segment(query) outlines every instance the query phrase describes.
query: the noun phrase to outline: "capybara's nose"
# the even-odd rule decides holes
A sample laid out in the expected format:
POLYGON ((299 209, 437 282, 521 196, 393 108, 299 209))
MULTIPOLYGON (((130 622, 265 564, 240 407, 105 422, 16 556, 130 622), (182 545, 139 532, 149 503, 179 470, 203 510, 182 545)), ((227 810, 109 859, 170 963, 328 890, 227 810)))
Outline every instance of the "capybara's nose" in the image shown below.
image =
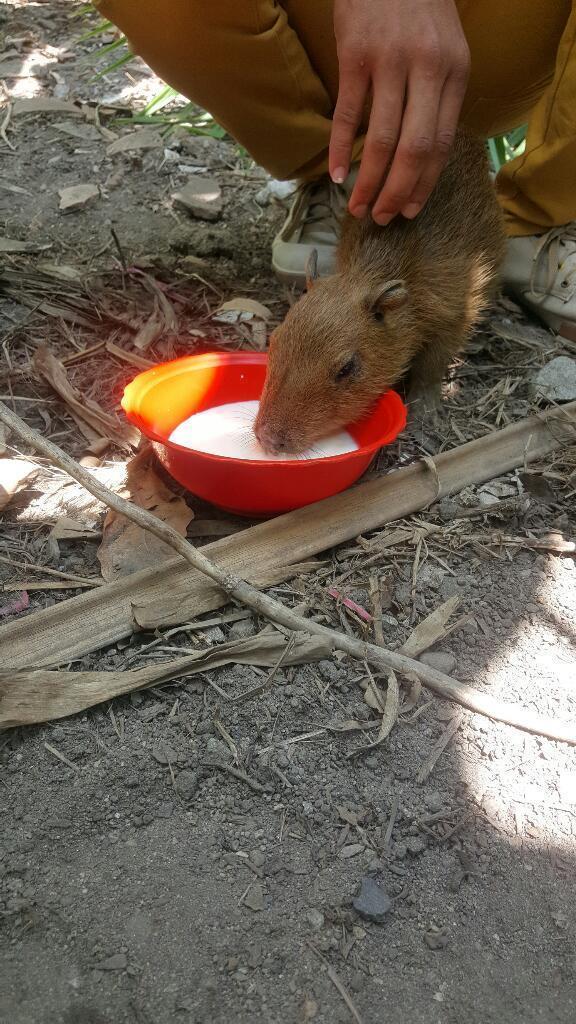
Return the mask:
POLYGON ((287 432, 281 429, 275 428, 266 423, 259 423, 257 420, 254 430, 257 439, 265 451, 270 454, 280 454, 289 451, 289 438, 287 432))

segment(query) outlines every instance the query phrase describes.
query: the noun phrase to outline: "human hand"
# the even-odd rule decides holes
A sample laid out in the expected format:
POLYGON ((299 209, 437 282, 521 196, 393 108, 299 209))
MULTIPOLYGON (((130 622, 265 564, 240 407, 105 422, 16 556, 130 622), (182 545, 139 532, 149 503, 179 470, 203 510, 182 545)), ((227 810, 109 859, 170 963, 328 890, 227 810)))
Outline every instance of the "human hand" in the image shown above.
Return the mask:
POLYGON ((335 0, 334 19, 339 65, 339 92, 334 114, 329 153, 329 168, 332 179, 340 183, 348 174, 352 148, 367 98, 372 92, 372 106, 359 173, 349 201, 350 212, 361 219, 372 206, 372 215, 377 224, 386 225, 399 213, 409 219, 414 218, 425 204, 447 160, 454 138, 469 73, 470 55, 454 0, 335 0))

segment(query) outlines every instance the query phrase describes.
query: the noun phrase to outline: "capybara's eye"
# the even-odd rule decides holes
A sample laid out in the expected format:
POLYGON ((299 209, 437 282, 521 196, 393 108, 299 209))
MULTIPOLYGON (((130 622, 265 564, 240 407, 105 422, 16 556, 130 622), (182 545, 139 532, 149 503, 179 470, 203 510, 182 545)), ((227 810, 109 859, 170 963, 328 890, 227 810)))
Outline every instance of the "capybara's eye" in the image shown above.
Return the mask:
POLYGON ((384 321, 385 317, 384 316, 384 312, 380 309, 374 309, 373 312, 373 318, 375 321, 380 323, 384 321))
POLYGON ((357 374, 360 368, 360 358, 355 354, 345 362, 336 373, 336 381, 341 382, 349 379, 357 374))

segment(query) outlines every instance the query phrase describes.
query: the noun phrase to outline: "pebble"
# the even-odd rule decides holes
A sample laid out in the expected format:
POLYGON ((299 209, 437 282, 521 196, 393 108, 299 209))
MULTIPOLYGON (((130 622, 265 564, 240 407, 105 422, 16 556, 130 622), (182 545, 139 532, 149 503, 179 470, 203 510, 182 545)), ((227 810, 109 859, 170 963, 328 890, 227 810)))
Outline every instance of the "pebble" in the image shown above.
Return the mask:
POLYGON ((231 625, 229 631, 229 635, 230 639, 237 640, 247 639, 256 633, 256 625, 252 619, 244 619, 236 622, 231 625))
POLYGON ((432 812, 438 812, 443 808, 444 802, 441 794, 437 791, 433 791, 426 794, 424 798, 424 803, 427 809, 432 812))
POLYGON ((252 864, 256 867, 260 868, 264 866, 266 859, 265 855, 261 850, 256 849, 250 852, 250 860, 252 864))
POLYGON ((416 836, 414 837, 407 837, 405 840, 405 844, 407 851, 413 855, 417 855, 423 852, 427 846, 425 840, 420 837, 416 836))
POLYGON ((313 908, 308 911, 306 916, 309 924, 314 930, 318 930, 323 927, 324 923, 324 915, 321 911, 316 908, 313 908))
POLYGON ((178 794, 185 800, 190 800, 194 795, 198 787, 199 781, 198 773, 188 770, 184 770, 177 775, 175 781, 175 787, 178 794))
POLYGON ((174 193, 172 197, 174 205, 195 217, 207 220, 215 220, 219 218, 222 212, 222 193, 218 182, 214 179, 195 176, 188 181, 178 192, 174 193))
POLYGON ((212 759, 223 761, 230 761, 230 751, 227 745, 221 740, 213 736, 208 736, 206 740, 206 754, 212 759))
POLYGON ((262 886, 259 884, 254 884, 250 889, 244 900, 244 904, 250 909, 255 912, 258 912, 264 910, 264 894, 262 886))
POLYGON ((365 848, 363 844, 357 844, 349 844, 343 847, 340 851, 339 855, 341 859, 349 859, 356 856, 364 851, 365 848))
POLYGON ((122 970, 126 969, 128 963, 126 955, 121 953, 110 956, 96 965, 99 970, 112 971, 122 970))
POLYGON ((437 651, 430 651, 420 655, 419 660, 430 667, 447 675, 451 675, 456 668, 457 662, 455 657, 451 654, 447 652, 437 651))
POLYGON ((533 389, 537 397, 559 402, 571 401, 576 399, 576 360, 565 356, 558 356, 545 365, 535 376, 533 380, 533 389))
POLYGON ((382 923, 392 908, 393 904, 392 900, 381 887, 371 877, 367 876, 361 880, 360 893, 353 900, 353 907, 364 918, 378 923, 382 923))
POLYGON ((178 753, 168 744, 161 742, 157 742, 152 749, 152 756, 159 764, 164 765, 178 761, 178 753))

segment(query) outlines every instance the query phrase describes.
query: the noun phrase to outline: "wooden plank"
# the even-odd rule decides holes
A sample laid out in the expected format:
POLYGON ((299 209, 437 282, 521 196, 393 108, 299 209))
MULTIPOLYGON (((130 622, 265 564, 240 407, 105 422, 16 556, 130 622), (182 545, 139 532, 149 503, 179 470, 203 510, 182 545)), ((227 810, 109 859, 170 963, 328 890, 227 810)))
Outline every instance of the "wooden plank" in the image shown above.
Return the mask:
MULTIPOLYGON (((332 498, 257 525, 205 546, 202 551, 211 559, 257 585, 264 585, 266 574, 306 559, 324 550, 428 506, 438 498, 456 493, 470 484, 478 484, 533 461, 574 440, 576 433, 576 402, 517 423, 435 457, 433 466, 424 461, 359 485, 332 498)), ((47 667, 61 665, 131 634, 137 626, 135 618, 148 627, 182 623, 225 604, 224 594, 210 581, 177 558, 156 569, 144 570, 129 577, 78 596, 0 627, 0 646, 3 668, 47 667)))

